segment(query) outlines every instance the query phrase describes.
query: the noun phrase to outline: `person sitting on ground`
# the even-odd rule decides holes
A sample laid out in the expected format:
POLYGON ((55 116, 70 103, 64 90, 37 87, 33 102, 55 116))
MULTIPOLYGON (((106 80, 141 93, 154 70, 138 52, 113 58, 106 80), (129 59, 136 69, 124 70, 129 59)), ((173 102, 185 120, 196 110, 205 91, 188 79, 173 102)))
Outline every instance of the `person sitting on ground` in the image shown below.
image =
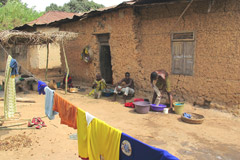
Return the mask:
POLYGON ((124 99, 124 103, 126 103, 126 99, 128 95, 132 95, 133 96, 135 92, 134 89, 134 83, 133 79, 130 78, 130 73, 128 72, 125 73, 125 79, 124 77, 121 81, 114 85, 115 86, 114 93, 114 100, 115 102, 117 98, 117 94, 122 92, 123 93, 124 93, 123 97, 124 99), (122 85, 123 82, 125 82, 125 85, 122 85))
MULTIPOLYGON (((72 79, 70 75, 68 75, 67 84, 68 84, 68 88, 73 88, 73 86, 72 79)), ((63 79, 63 83, 62 87, 64 90, 65 86, 65 79, 67 74, 66 73, 63 79)))
POLYGON ((99 99, 101 96, 103 90, 106 89, 107 85, 105 81, 101 76, 99 73, 97 74, 96 75, 96 79, 93 84, 92 88, 94 89, 94 97, 95 99, 99 99))
POLYGON ((154 104, 159 105, 161 100, 162 95, 163 93, 167 93, 170 105, 170 110, 172 110, 172 97, 171 93, 170 82, 168 74, 165 70, 158 70, 153 72, 152 72, 150 77, 151 83, 151 85, 154 90, 153 98, 152 100, 152 104, 154 104), (153 84, 153 81, 156 80, 156 84, 153 84), (155 102, 156 100, 156 104, 155 102))

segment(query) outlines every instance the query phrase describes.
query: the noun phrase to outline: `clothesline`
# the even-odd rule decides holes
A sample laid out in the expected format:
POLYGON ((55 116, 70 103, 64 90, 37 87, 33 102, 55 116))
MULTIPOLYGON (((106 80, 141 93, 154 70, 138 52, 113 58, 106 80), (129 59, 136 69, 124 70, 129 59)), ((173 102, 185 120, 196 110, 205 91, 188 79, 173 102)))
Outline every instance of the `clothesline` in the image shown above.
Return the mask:
POLYGON ((90 160, 99 159, 100 156, 107 160, 127 160, 131 159, 144 160, 148 159, 155 160, 178 160, 178 158, 170 154, 168 151, 151 146, 144 143, 134 138, 111 126, 87 112, 76 106, 46 86, 45 89, 46 94, 45 97, 45 113, 51 121, 57 113, 61 119, 60 123, 68 126, 72 128, 77 129, 78 143, 78 156, 84 160, 90 160))

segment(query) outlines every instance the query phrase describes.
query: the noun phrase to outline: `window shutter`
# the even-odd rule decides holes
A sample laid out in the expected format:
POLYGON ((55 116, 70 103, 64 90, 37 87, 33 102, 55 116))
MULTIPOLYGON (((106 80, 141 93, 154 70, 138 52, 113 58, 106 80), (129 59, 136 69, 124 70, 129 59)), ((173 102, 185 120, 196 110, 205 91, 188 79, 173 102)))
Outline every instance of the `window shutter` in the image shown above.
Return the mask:
POLYGON ((172 61, 173 61, 172 66, 172 73, 175 74, 180 74, 184 73, 183 70, 184 72, 183 68, 184 64, 183 46, 183 42, 173 42, 172 45, 172 58, 173 56, 172 61))
POLYGON ((184 64, 183 73, 186 75, 193 75, 193 69, 194 55, 193 57, 194 53, 194 42, 184 42, 184 64))

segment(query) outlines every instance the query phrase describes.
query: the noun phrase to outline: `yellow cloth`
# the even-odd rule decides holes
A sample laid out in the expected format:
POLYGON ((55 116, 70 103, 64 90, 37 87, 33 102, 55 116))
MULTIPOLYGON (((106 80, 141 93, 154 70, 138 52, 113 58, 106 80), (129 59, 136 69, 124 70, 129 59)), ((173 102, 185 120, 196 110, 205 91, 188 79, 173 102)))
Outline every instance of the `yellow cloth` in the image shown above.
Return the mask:
POLYGON ((121 131, 110 126, 104 122, 96 118, 94 118, 88 127, 88 135, 87 139, 88 143, 88 148, 89 160, 98 160, 101 155, 104 159, 105 160, 118 160, 119 158, 120 141, 122 132, 121 131))
POLYGON ((77 120, 77 127, 78 143, 78 152, 80 157, 83 158, 88 158, 87 145, 87 123, 86 118, 85 111, 84 111, 79 108, 78 107, 77 120))
POLYGON ((94 85, 96 85, 95 89, 91 90, 91 92, 89 92, 88 96, 89 94, 89 96, 93 95, 96 90, 96 92, 104 90, 106 87, 107 86, 105 81, 106 80, 102 79, 99 81, 95 80, 93 84, 94 85))
POLYGON ((167 91, 167 92, 171 92, 171 90, 170 81, 168 77, 167 77, 165 81, 162 79, 158 79, 156 83, 157 88, 160 90, 167 91))
POLYGON ((96 84, 96 91, 101 91, 105 89, 106 87, 106 83, 104 79, 102 79, 98 81, 96 80, 95 79, 94 84, 96 84))
POLYGON ((78 109, 77 123, 78 141, 78 152, 80 157, 85 158, 89 158, 89 160, 99 160, 100 156, 101 156, 106 160, 118 160, 119 158, 120 141, 122 132, 121 131, 110 126, 104 122, 96 118, 94 118, 91 122, 87 128, 87 125, 86 116, 84 111, 79 108, 78 109))

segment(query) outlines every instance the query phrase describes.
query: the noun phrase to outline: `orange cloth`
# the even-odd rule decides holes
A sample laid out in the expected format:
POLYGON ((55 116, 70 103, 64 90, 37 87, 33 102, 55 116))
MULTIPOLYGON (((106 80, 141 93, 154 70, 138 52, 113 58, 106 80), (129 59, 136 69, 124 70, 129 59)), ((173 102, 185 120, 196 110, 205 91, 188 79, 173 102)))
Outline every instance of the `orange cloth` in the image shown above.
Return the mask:
POLYGON ((54 100, 53 111, 55 111, 59 113, 59 117, 61 118, 61 124, 65 124, 72 128, 77 129, 77 107, 72 104, 63 98, 61 97, 56 93, 54 93, 54 100))

